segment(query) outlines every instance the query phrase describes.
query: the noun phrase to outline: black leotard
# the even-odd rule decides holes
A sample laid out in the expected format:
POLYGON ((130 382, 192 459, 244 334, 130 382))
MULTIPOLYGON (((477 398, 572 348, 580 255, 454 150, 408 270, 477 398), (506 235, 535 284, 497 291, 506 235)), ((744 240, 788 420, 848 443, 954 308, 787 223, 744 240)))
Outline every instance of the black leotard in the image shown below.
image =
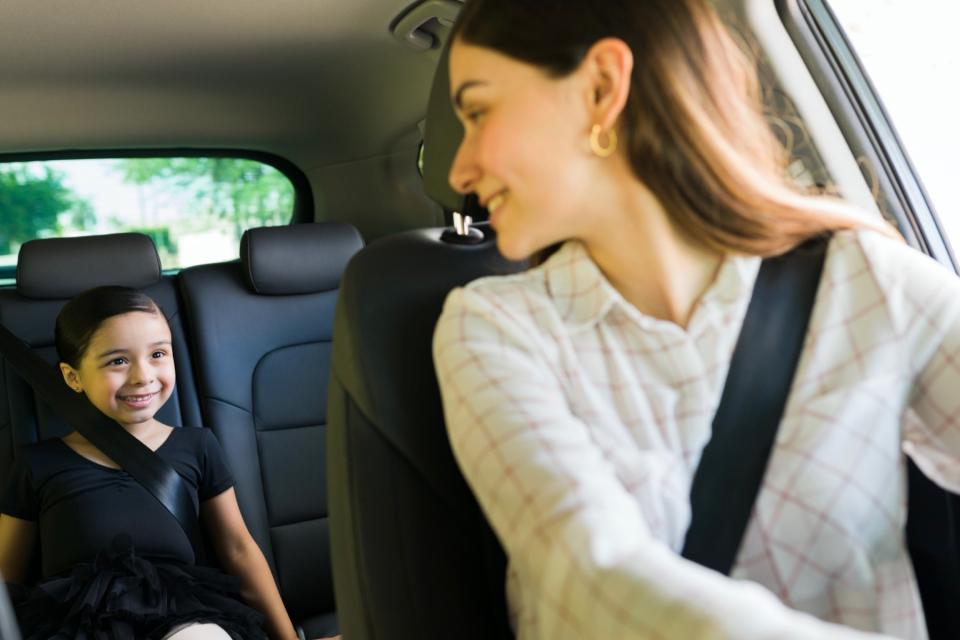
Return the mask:
MULTIPOLYGON (((90 561, 119 534, 128 534, 139 556, 157 561, 192 565, 195 561, 194 552, 186 535, 172 515, 125 471, 105 467, 82 457, 59 438, 23 446, 0 504, 0 511, 25 520, 36 521, 39 526, 42 574, 46 578, 68 570, 78 563, 90 561)), ((156 452, 177 470, 186 482, 195 500, 204 501, 233 486, 234 481, 224 461, 220 446, 212 432, 203 428, 176 428, 156 452)))

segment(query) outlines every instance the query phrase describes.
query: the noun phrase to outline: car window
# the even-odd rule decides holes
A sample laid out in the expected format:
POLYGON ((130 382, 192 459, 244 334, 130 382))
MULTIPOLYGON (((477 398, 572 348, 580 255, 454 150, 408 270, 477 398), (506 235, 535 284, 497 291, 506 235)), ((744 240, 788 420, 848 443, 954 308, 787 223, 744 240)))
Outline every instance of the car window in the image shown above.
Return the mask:
POLYGON ((238 258, 239 239, 246 228, 290 223, 294 209, 294 186, 285 174, 270 165, 251 159, 214 157, 152 157, 10 162, 0 164, 0 277, 9 283, 13 277, 19 246, 34 238, 89 235, 133 231, 145 233, 153 239, 165 270, 175 270, 192 265, 238 258))
POLYGON ((960 246, 960 192, 956 188, 955 156, 960 144, 960 128, 957 124, 955 110, 960 101, 960 84, 953 79, 960 64, 960 40, 956 37, 955 28, 960 18, 960 4, 934 0, 827 0, 867 73, 916 169, 948 240, 955 248, 960 246))

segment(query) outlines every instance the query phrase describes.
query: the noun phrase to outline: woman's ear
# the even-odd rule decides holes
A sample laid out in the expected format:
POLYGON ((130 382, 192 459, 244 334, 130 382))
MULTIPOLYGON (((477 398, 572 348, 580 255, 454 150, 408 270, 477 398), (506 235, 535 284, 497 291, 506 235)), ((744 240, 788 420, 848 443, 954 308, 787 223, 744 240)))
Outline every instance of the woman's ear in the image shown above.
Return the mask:
POLYGON ((589 50, 581 63, 580 70, 585 76, 589 92, 588 98, 588 108, 592 117, 591 126, 598 124, 603 131, 614 127, 626 104, 629 95, 634 59, 630 48, 622 39, 609 37, 597 41, 589 50))
POLYGON ((82 385, 80 381, 79 374, 75 369, 68 364, 60 361, 59 367, 65 382, 71 389, 78 393, 82 392, 82 385))

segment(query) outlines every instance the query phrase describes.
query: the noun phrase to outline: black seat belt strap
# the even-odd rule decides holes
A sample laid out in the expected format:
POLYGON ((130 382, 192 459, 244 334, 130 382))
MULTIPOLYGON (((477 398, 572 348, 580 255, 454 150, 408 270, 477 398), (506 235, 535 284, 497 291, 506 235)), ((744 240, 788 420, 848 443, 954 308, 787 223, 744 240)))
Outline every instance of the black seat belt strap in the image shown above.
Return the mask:
POLYGON ((731 572, 759 491, 803 346, 822 271, 829 238, 823 237, 809 241, 787 253, 762 262, 733 355, 718 409, 712 425, 712 434, 694 475, 691 492, 692 518, 681 556, 724 574, 731 572))
POLYGON ((170 464, 115 422, 111 420, 78 394, 70 390, 60 377, 56 369, 36 354, 22 341, 4 326, 0 324, 0 352, 40 398, 53 408, 59 415, 107 456, 117 463, 161 503, 177 520, 187 535, 197 554, 201 549, 197 508, 183 479, 170 464))

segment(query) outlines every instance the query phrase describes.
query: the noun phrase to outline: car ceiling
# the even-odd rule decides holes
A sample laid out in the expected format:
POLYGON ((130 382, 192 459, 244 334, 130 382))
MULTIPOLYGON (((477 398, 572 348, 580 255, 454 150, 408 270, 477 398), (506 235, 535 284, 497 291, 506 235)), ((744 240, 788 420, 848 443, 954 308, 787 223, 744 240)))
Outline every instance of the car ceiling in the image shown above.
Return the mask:
MULTIPOLYGON (((116 0, 0 0, 0 153, 79 149, 166 148, 236 148, 274 153, 293 161, 318 183, 325 169, 401 153, 414 157, 420 138, 417 124, 423 119, 439 48, 421 53, 402 44, 391 33, 391 24, 411 6, 409 0, 116 0)), ((439 36, 446 28, 430 23, 439 36)))
MULTIPOLYGON (((442 222, 441 210, 424 195, 415 160, 440 47, 418 52, 395 39, 390 27, 414 5, 455 2, 451 0, 201 0, 0 0, 0 155, 42 151, 116 149, 222 148, 273 153, 292 161, 306 174, 316 198, 315 218, 344 220, 356 224, 369 240, 388 233, 442 222)), ((772 4, 771 0, 716 0, 722 8, 741 14, 743 6, 772 4)), ((449 30, 435 21, 426 25, 440 43, 449 30)))

